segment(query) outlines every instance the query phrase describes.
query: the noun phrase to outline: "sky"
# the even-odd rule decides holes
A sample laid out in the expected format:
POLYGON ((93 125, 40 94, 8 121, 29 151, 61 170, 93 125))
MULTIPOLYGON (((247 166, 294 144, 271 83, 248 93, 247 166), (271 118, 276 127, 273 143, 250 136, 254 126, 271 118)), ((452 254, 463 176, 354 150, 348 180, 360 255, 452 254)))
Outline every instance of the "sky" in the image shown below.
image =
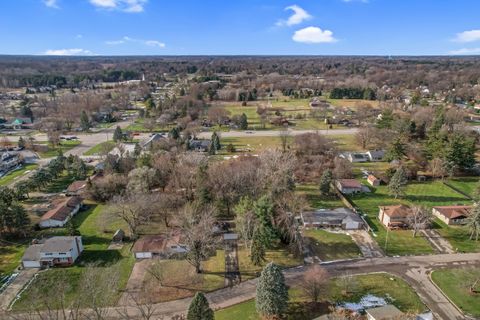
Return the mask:
POLYGON ((480 0, 276 0, 0 0, 0 54, 57 55, 435 55, 480 54, 480 0))

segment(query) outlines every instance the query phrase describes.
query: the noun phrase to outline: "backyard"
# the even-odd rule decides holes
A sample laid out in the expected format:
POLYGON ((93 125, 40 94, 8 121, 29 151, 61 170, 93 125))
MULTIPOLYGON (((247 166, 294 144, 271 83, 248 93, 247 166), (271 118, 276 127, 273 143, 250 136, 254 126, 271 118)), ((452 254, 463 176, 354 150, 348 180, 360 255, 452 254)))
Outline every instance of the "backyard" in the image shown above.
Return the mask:
POLYGON ((42 158, 50 158, 55 157, 59 155, 59 152, 62 152, 64 154, 68 151, 81 144, 81 142, 77 140, 73 141, 62 141, 57 147, 53 147, 50 145, 48 145, 48 150, 46 151, 38 152, 39 156, 42 158))
POLYGON ((447 296, 464 312, 476 318, 480 317, 480 282, 478 281, 480 278, 480 269, 446 269, 434 271, 431 276, 434 283, 438 285, 447 296), (473 285, 477 282, 476 286, 473 285))
POLYGON ((352 196, 351 198, 355 204, 362 212, 366 214, 366 218, 376 236, 376 240, 382 248, 386 248, 387 255, 427 254, 434 252, 429 243, 423 236, 418 235, 414 239, 412 231, 408 230, 399 230, 387 232, 386 228, 377 220, 379 206, 400 204, 411 205, 422 205, 431 208, 434 206, 459 204, 471 204, 470 200, 446 186, 439 181, 433 181, 424 183, 414 182, 409 183, 406 189, 406 196, 398 199, 396 199, 388 194, 388 190, 386 186, 381 186, 377 187, 370 193, 366 193, 352 196))
POLYGON ((16 179, 25 174, 37 168, 39 166, 36 164, 26 164, 20 168, 15 170, 0 178, 0 186, 3 186, 8 185, 15 181, 16 179))

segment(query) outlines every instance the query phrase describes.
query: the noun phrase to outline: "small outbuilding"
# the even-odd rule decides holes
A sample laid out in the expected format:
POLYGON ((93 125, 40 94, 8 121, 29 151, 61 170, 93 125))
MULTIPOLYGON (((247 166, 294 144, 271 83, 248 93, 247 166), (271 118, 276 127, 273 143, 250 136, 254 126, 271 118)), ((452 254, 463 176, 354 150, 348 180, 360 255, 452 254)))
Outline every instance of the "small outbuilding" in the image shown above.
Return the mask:
POLYGON ((381 307, 371 308, 366 310, 367 319, 370 320, 391 320, 400 319, 404 317, 404 313, 399 310, 399 309, 392 305, 386 305, 381 307))
POLYGON ((125 236, 125 232, 121 229, 117 229, 112 238, 112 241, 116 243, 120 243, 124 240, 125 236))
POLYGON ((367 176, 367 182, 372 186, 376 187, 380 185, 381 183, 381 179, 380 179, 375 176, 371 174, 367 176))
POLYGON ((432 212, 434 216, 435 216, 448 225, 461 225, 467 223, 467 219, 471 212, 472 206, 456 205, 458 206, 437 206, 432 208, 432 212))

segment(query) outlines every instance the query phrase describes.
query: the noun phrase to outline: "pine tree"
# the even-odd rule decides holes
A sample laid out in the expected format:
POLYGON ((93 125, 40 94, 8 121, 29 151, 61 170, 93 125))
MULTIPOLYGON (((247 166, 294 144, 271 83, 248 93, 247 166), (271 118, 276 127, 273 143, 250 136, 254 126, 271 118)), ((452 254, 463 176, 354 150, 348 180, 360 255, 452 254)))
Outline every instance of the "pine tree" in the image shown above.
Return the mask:
POLYGON ((273 263, 269 263, 263 270, 259 279, 256 290, 256 311, 262 316, 266 318, 279 318, 286 312, 288 305, 288 289, 285 283, 284 277, 279 267, 273 263))
POLYGON ((24 138, 21 136, 18 141, 18 147, 22 149, 25 148, 26 143, 25 142, 24 138))
POLYGON ((197 292, 191 302, 188 311, 186 319, 189 320, 214 320, 214 312, 210 307, 208 301, 203 293, 197 292))
POLYGON ((248 128, 248 121, 247 117, 245 113, 242 113, 241 117, 240 118, 240 129, 243 130, 247 130, 248 128))
POLYGON ((212 134, 211 139, 211 143, 214 144, 215 150, 217 151, 221 149, 221 146, 220 139, 217 133, 214 131, 212 134))
POLYGON ((209 155, 215 155, 217 150, 216 147, 215 143, 212 141, 209 146, 209 151, 208 149, 209 155))
POLYGON ((83 110, 80 117, 80 124, 83 131, 88 131, 90 128, 90 122, 87 113, 83 110))
POLYGON ((12 220, 11 225, 17 232, 22 234, 25 238, 27 231, 28 226, 29 228, 30 223, 30 219, 27 212, 24 208, 23 206, 16 202, 13 202, 10 207, 12 220))
POLYGON ((118 126, 117 126, 114 132, 113 136, 113 140, 116 142, 121 141, 123 138, 123 134, 122 129, 118 126))
POLYGON ((250 258, 253 265, 258 266, 262 265, 262 264, 265 260, 265 249, 264 245, 261 240, 261 239, 258 235, 258 233, 256 233, 253 239, 252 244, 250 250, 250 258))
POLYGON ((174 140, 176 140, 180 138, 179 128, 175 127, 171 129, 169 133, 169 137, 174 140))
POLYGON ((332 172, 329 170, 327 170, 323 172, 323 173, 320 180, 320 187, 319 185, 320 193, 323 195, 328 195, 330 192, 330 187, 332 180, 332 172))
POLYGON ((408 181, 407 178, 404 168, 400 166, 392 177, 388 185, 388 188, 390 195, 394 196, 396 200, 399 196, 400 196, 404 195, 406 186, 408 181))
POLYGON ((399 160, 405 155, 405 147, 403 143, 400 138, 397 138, 389 147, 386 153, 385 158, 386 161, 399 160))

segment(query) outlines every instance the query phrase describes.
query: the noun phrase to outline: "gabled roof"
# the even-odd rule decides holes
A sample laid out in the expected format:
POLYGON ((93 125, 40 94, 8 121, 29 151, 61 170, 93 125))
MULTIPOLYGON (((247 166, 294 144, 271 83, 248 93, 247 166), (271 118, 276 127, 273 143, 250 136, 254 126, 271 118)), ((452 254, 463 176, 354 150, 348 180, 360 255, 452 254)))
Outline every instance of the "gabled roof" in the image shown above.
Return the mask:
POLYGON ((67 191, 68 192, 77 192, 85 188, 86 186, 86 181, 84 180, 80 180, 82 181, 75 181, 68 186, 67 191))
POLYGON ((174 245, 178 245, 180 241, 181 237, 180 232, 173 231, 171 235, 164 234, 156 235, 150 235, 144 236, 137 240, 132 248, 132 252, 136 253, 137 252, 145 252, 160 253, 165 252, 167 246, 174 245))
POLYGON ((354 179, 340 179, 336 181, 338 181, 342 188, 362 188, 362 186, 360 182, 358 180, 354 179))
POLYGON ((467 206, 459 205, 457 206, 441 206, 433 207, 436 211, 447 218, 451 219, 462 218, 468 217, 470 215, 470 211, 472 208, 472 206, 467 206))
POLYGON ((41 221, 49 220, 64 221, 68 218, 75 207, 83 201, 82 197, 74 196, 75 197, 70 197, 56 205, 56 207, 50 210, 42 216, 41 221))
POLYGON ((404 313, 402 312, 394 306, 392 305, 387 305, 383 306, 369 309, 366 310, 366 313, 370 315, 373 319, 378 320, 391 320, 398 319, 403 316, 404 316, 404 313))
POLYGON ((397 218, 405 218, 411 215, 412 214, 412 210, 409 206, 403 205, 394 205, 392 206, 380 206, 380 208, 387 216, 397 218))

